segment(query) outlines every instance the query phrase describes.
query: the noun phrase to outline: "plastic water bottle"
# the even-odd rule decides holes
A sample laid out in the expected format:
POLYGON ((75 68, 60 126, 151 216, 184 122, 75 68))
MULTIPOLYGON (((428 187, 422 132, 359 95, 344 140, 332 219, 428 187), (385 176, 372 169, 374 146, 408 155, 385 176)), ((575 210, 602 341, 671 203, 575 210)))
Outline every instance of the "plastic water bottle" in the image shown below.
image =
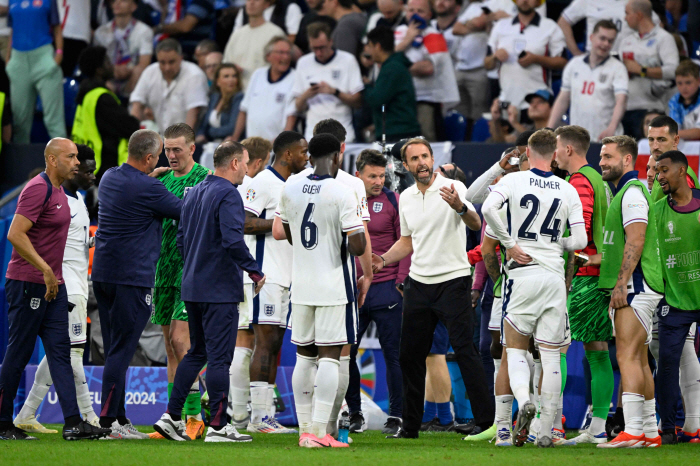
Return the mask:
POLYGON ((342 413, 341 418, 339 422, 338 441, 347 444, 348 442, 350 419, 349 415, 347 411, 342 413))

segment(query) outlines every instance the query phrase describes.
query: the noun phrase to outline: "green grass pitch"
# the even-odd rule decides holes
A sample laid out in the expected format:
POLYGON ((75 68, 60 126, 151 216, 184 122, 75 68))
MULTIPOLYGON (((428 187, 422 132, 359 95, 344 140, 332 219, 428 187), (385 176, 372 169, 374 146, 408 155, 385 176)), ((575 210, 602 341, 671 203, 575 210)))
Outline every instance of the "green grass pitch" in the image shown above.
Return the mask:
MULTIPOLYGON (((340 464, 351 466, 369 465, 374 466, 386 465, 399 466, 428 465, 499 465, 522 466, 531 465, 546 466, 573 465, 577 466, 628 465, 640 466, 671 465, 697 465, 700 461, 700 444, 688 444, 651 449, 636 449, 602 450, 589 445, 542 450, 530 445, 520 448, 498 448, 488 442, 464 442, 458 433, 422 433, 419 440, 387 440, 378 431, 352 435, 354 442, 348 449, 305 449, 297 447, 298 436, 255 434, 253 442, 244 444, 206 444, 201 440, 181 444, 164 440, 121 441, 90 441, 68 442, 62 440, 60 434, 38 434, 39 440, 31 442, 0 441, 0 464, 9 466, 66 465, 130 466, 135 465, 158 466, 193 465, 202 464, 208 466, 274 465, 325 466, 340 464)), ((153 428, 139 427, 142 432, 151 432, 153 428)), ((61 426, 50 426, 60 431, 61 426)))

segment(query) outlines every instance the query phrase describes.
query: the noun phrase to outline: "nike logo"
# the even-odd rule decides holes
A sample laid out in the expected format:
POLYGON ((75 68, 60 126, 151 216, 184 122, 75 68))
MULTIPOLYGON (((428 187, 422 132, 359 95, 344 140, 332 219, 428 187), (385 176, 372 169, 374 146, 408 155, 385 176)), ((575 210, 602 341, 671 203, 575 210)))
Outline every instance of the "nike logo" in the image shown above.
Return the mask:
POLYGON ((62 208, 62 205, 58 205, 56 206, 57 210, 62 208))
POLYGON ((397 303, 393 305, 388 307, 390 309, 392 309, 398 305, 398 303, 397 303))
POLYGON ((311 439, 310 441, 317 445, 324 447, 329 447, 329 445, 325 445, 324 443, 311 439))
POLYGON ((71 216, 71 218, 75 218, 77 216, 77 212, 76 214, 71 216))

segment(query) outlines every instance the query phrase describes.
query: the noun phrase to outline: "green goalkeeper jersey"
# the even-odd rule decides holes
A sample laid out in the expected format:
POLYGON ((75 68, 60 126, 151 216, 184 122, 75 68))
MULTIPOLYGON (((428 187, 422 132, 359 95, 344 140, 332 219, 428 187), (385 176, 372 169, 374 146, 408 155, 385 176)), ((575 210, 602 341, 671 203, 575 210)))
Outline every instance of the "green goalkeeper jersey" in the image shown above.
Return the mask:
MULTIPOLYGON (((161 250, 156 271, 155 287, 180 287, 181 283, 183 266, 183 260, 181 255, 176 246, 176 236, 178 228, 178 221, 171 219, 164 219, 163 222, 161 250)), ((203 181, 210 172, 208 169, 197 163, 196 162, 190 172, 185 177, 175 177, 172 171, 163 176, 160 180, 168 190, 180 199, 184 197, 187 189, 192 187, 203 181)))

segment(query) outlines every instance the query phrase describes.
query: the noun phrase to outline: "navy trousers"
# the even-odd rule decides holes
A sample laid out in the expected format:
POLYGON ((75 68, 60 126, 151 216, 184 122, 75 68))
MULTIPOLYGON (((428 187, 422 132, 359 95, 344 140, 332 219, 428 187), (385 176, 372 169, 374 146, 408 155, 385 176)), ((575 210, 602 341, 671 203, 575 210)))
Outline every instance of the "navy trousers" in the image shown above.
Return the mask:
POLYGON ((141 287, 100 282, 93 282, 93 287, 98 306, 105 353, 105 364, 103 373, 102 394, 102 409, 99 417, 109 418, 126 417, 126 405, 125 401, 126 387, 126 372, 138 346, 138 342, 151 314, 152 306, 152 289, 147 287, 141 287))
POLYGON ((395 286, 395 281, 372 283, 363 306, 359 311, 358 337, 357 344, 352 346, 351 352, 350 377, 346 398, 350 412, 355 413, 361 411, 360 380, 360 372, 356 362, 359 344, 371 321, 374 321, 377 328, 379 342, 383 353, 386 366, 386 374, 389 396, 389 415, 400 418, 402 414, 402 374, 399 360, 399 356, 403 299, 395 286))
POLYGON ((73 373, 70 361, 70 351, 71 345, 68 326, 68 303, 65 285, 60 285, 56 298, 50 302, 45 301, 46 285, 8 279, 5 286, 9 306, 8 313, 9 331, 7 348, 0 373, 0 422, 13 422, 13 404, 21 379, 22 374, 33 352, 37 336, 41 338, 45 349, 48 363, 64 418, 80 415, 77 404, 73 373))
POLYGON ((490 349, 492 341, 491 333, 488 328, 494 301, 493 290, 493 281, 489 278, 486 283, 481 300, 480 331, 479 350, 487 381, 489 393, 494 394, 494 377, 495 367, 493 358, 490 349))
POLYGON ((680 395, 679 378, 679 373, 681 355, 691 324, 696 321, 700 326, 700 310, 694 311, 685 311, 669 306, 662 306, 658 312, 659 360, 658 364, 656 385, 658 406, 663 429, 675 429, 678 399, 680 395))
POLYGON ((191 386, 195 381, 202 367, 207 363, 207 388, 210 400, 211 426, 218 430, 229 422, 227 413, 228 397, 230 383, 229 372, 236 342, 238 315, 238 303, 204 303, 186 302, 191 347, 178 366, 170 399, 168 404, 167 413, 180 415, 191 386))

